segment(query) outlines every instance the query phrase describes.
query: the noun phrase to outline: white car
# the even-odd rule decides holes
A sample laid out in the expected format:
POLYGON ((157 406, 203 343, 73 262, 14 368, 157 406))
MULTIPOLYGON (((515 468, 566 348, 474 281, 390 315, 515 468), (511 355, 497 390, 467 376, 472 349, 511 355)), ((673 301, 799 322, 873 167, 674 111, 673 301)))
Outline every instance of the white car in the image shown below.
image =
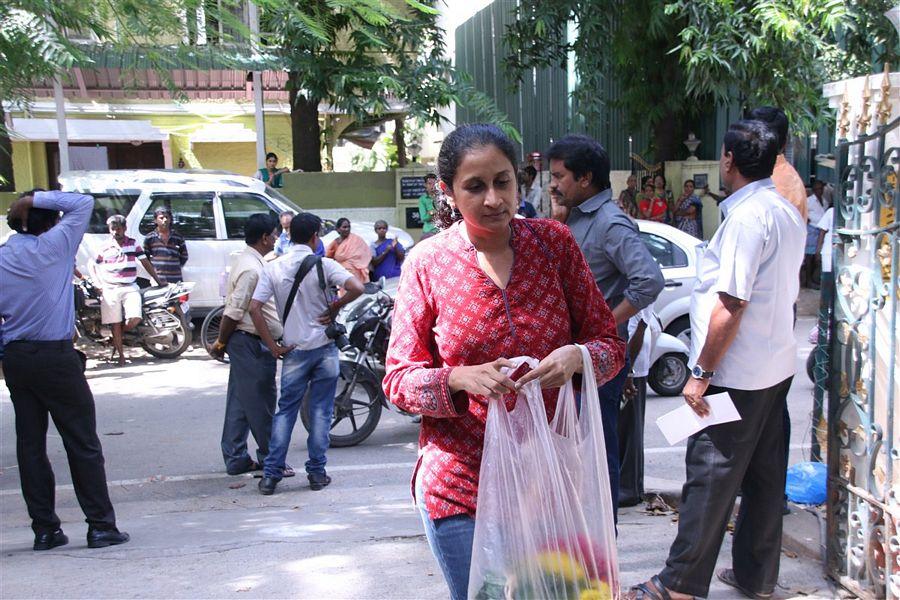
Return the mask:
MULTIPOLYGON (((110 171, 71 171, 59 177, 62 189, 90 194, 96 199, 88 230, 83 239, 76 257, 76 264, 83 268, 96 257, 101 246, 109 237, 106 220, 116 213, 126 217, 128 235, 142 242, 146 234, 154 229, 154 211, 161 206, 169 207, 173 215, 173 226, 186 240, 189 258, 183 270, 184 280, 196 283, 189 300, 196 316, 201 316, 223 303, 220 293, 220 274, 226 271, 230 254, 243 248, 244 225, 248 217, 255 213, 271 213, 277 217, 283 211, 302 212, 301 208, 276 190, 257 179, 220 171, 140 170, 114 170, 110 171)), ((369 243, 375 240, 374 223, 357 221, 352 223, 353 231, 369 243)), ((406 248, 411 248, 415 241, 402 229, 390 227, 388 237, 397 237, 406 248)), ((326 245, 337 237, 337 232, 331 231, 321 239, 326 245)))
POLYGON ((674 227, 665 224, 643 220, 637 220, 640 236, 661 268, 665 281, 665 287, 656 300, 655 311, 658 315, 662 324, 663 331, 681 340, 690 348, 690 299, 697 273, 699 258, 706 247, 706 243, 674 227))

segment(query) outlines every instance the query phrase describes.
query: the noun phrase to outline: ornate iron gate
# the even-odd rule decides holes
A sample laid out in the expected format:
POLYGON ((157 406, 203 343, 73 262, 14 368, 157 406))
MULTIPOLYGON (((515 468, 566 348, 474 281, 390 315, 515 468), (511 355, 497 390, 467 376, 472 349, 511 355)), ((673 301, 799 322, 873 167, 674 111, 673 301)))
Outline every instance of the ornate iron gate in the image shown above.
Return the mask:
POLYGON ((898 253, 900 198, 900 118, 869 135, 838 146, 833 255, 834 285, 823 285, 823 301, 820 313, 816 396, 820 402, 827 392, 829 489, 827 511, 828 518, 827 569, 832 577, 859 596, 867 598, 900 598, 900 414, 893 404, 900 399, 900 351, 898 347, 898 253))

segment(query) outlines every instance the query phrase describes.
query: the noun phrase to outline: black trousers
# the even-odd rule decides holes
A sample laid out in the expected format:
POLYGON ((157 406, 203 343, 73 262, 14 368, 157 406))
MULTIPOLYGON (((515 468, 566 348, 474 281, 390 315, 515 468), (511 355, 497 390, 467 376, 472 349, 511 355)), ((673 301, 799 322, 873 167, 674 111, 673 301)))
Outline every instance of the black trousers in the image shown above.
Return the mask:
POLYGON ((686 456, 687 477, 682 491, 678 532, 660 579, 668 589, 706 598, 721 545, 739 489, 743 492, 733 537, 732 566, 736 577, 743 587, 755 592, 769 593, 774 590, 778 578, 782 532, 782 507, 785 484, 783 421, 784 403, 793 377, 769 388, 752 391, 710 388, 706 395, 727 391, 741 416, 742 420, 710 427, 689 438, 686 456))
POLYGON ((52 419, 62 439, 66 452, 76 496, 90 526, 97 529, 115 528, 115 514, 109 497, 102 450, 96 431, 95 409, 93 396, 83 373, 81 360, 69 340, 44 342, 13 341, 6 346, 3 361, 5 377, 14 409, 17 440, 17 456, 22 490, 35 533, 53 532, 60 527, 60 520, 55 512, 55 478, 46 450, 46 436, 48 428, 48 416, 52 419))
POLYGON ((644 431, 647 377, 637 377, 632 380, 638 394, 635 398, 630 400, 620 409, 618 421, 618 443, 620 470, 618 500, 619 506, 632 506, 640 503, 644 493, 644 431))

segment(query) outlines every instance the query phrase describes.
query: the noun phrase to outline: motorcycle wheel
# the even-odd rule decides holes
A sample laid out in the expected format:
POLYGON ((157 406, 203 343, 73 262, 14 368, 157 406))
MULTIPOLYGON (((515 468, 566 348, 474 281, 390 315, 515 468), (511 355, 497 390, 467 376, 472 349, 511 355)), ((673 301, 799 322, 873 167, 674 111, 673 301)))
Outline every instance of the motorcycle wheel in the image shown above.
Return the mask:
POLYGON ((659 396, 676 396, 681 394, 689 376, 690 372, 687 366, 687 357, 680 353, 666 353, 652 365, 648 375, 648 384, 659 396))
POLYGON ((816 360, 815 358, 816 350, 814 347, 813 350, 810 352, 806 361, 806 368, 807 374, 811 382, 815 384, 816 381, 815 376, 815 370, 816 360))
POLYGON ((183 315, 177 315, 166 312, 166 319, 178 323, 171 332, 167 339, 153 340, 142 339, 141 345, 145 351, 154 356, 160 358, 171 359, 176 358, 186 351, 191 342, 191 331, 186 320, 183 315))
MULTIPOLYGON (((224 311, 224 305, 215 309, 207 315, 203 322, 201 327, 200 340, 205 350, 209 353, 209 348, 217 341, 221 322, 224 311)), ((211 356, 220 362, 227 364, 229 361, 227 354, 220 358, 211 356)))
MULTIPOLYGON (((369 437, 376 427, 380 419, 382 408, 379 391, 376 383, 368 380, 357 380, 353 390, 349 390, 350 384, 342 368, 338 381, 333 418, 330 433, 330 446, 335 447, 347 447, 357 445, 369 437)), ((301 420, 308 432, 310 425, 309 403, 307 397, 302 401, 301 420)))

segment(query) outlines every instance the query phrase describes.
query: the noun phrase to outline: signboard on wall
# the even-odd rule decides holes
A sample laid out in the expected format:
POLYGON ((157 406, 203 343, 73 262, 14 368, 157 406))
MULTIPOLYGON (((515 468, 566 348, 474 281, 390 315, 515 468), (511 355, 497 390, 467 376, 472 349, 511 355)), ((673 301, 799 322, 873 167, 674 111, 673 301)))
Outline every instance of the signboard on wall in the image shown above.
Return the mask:
POLYGON ((424 178, 421 176, 407 176, 400 178, 401 196, 402 199, 417 199, 426 192, 424 178))

